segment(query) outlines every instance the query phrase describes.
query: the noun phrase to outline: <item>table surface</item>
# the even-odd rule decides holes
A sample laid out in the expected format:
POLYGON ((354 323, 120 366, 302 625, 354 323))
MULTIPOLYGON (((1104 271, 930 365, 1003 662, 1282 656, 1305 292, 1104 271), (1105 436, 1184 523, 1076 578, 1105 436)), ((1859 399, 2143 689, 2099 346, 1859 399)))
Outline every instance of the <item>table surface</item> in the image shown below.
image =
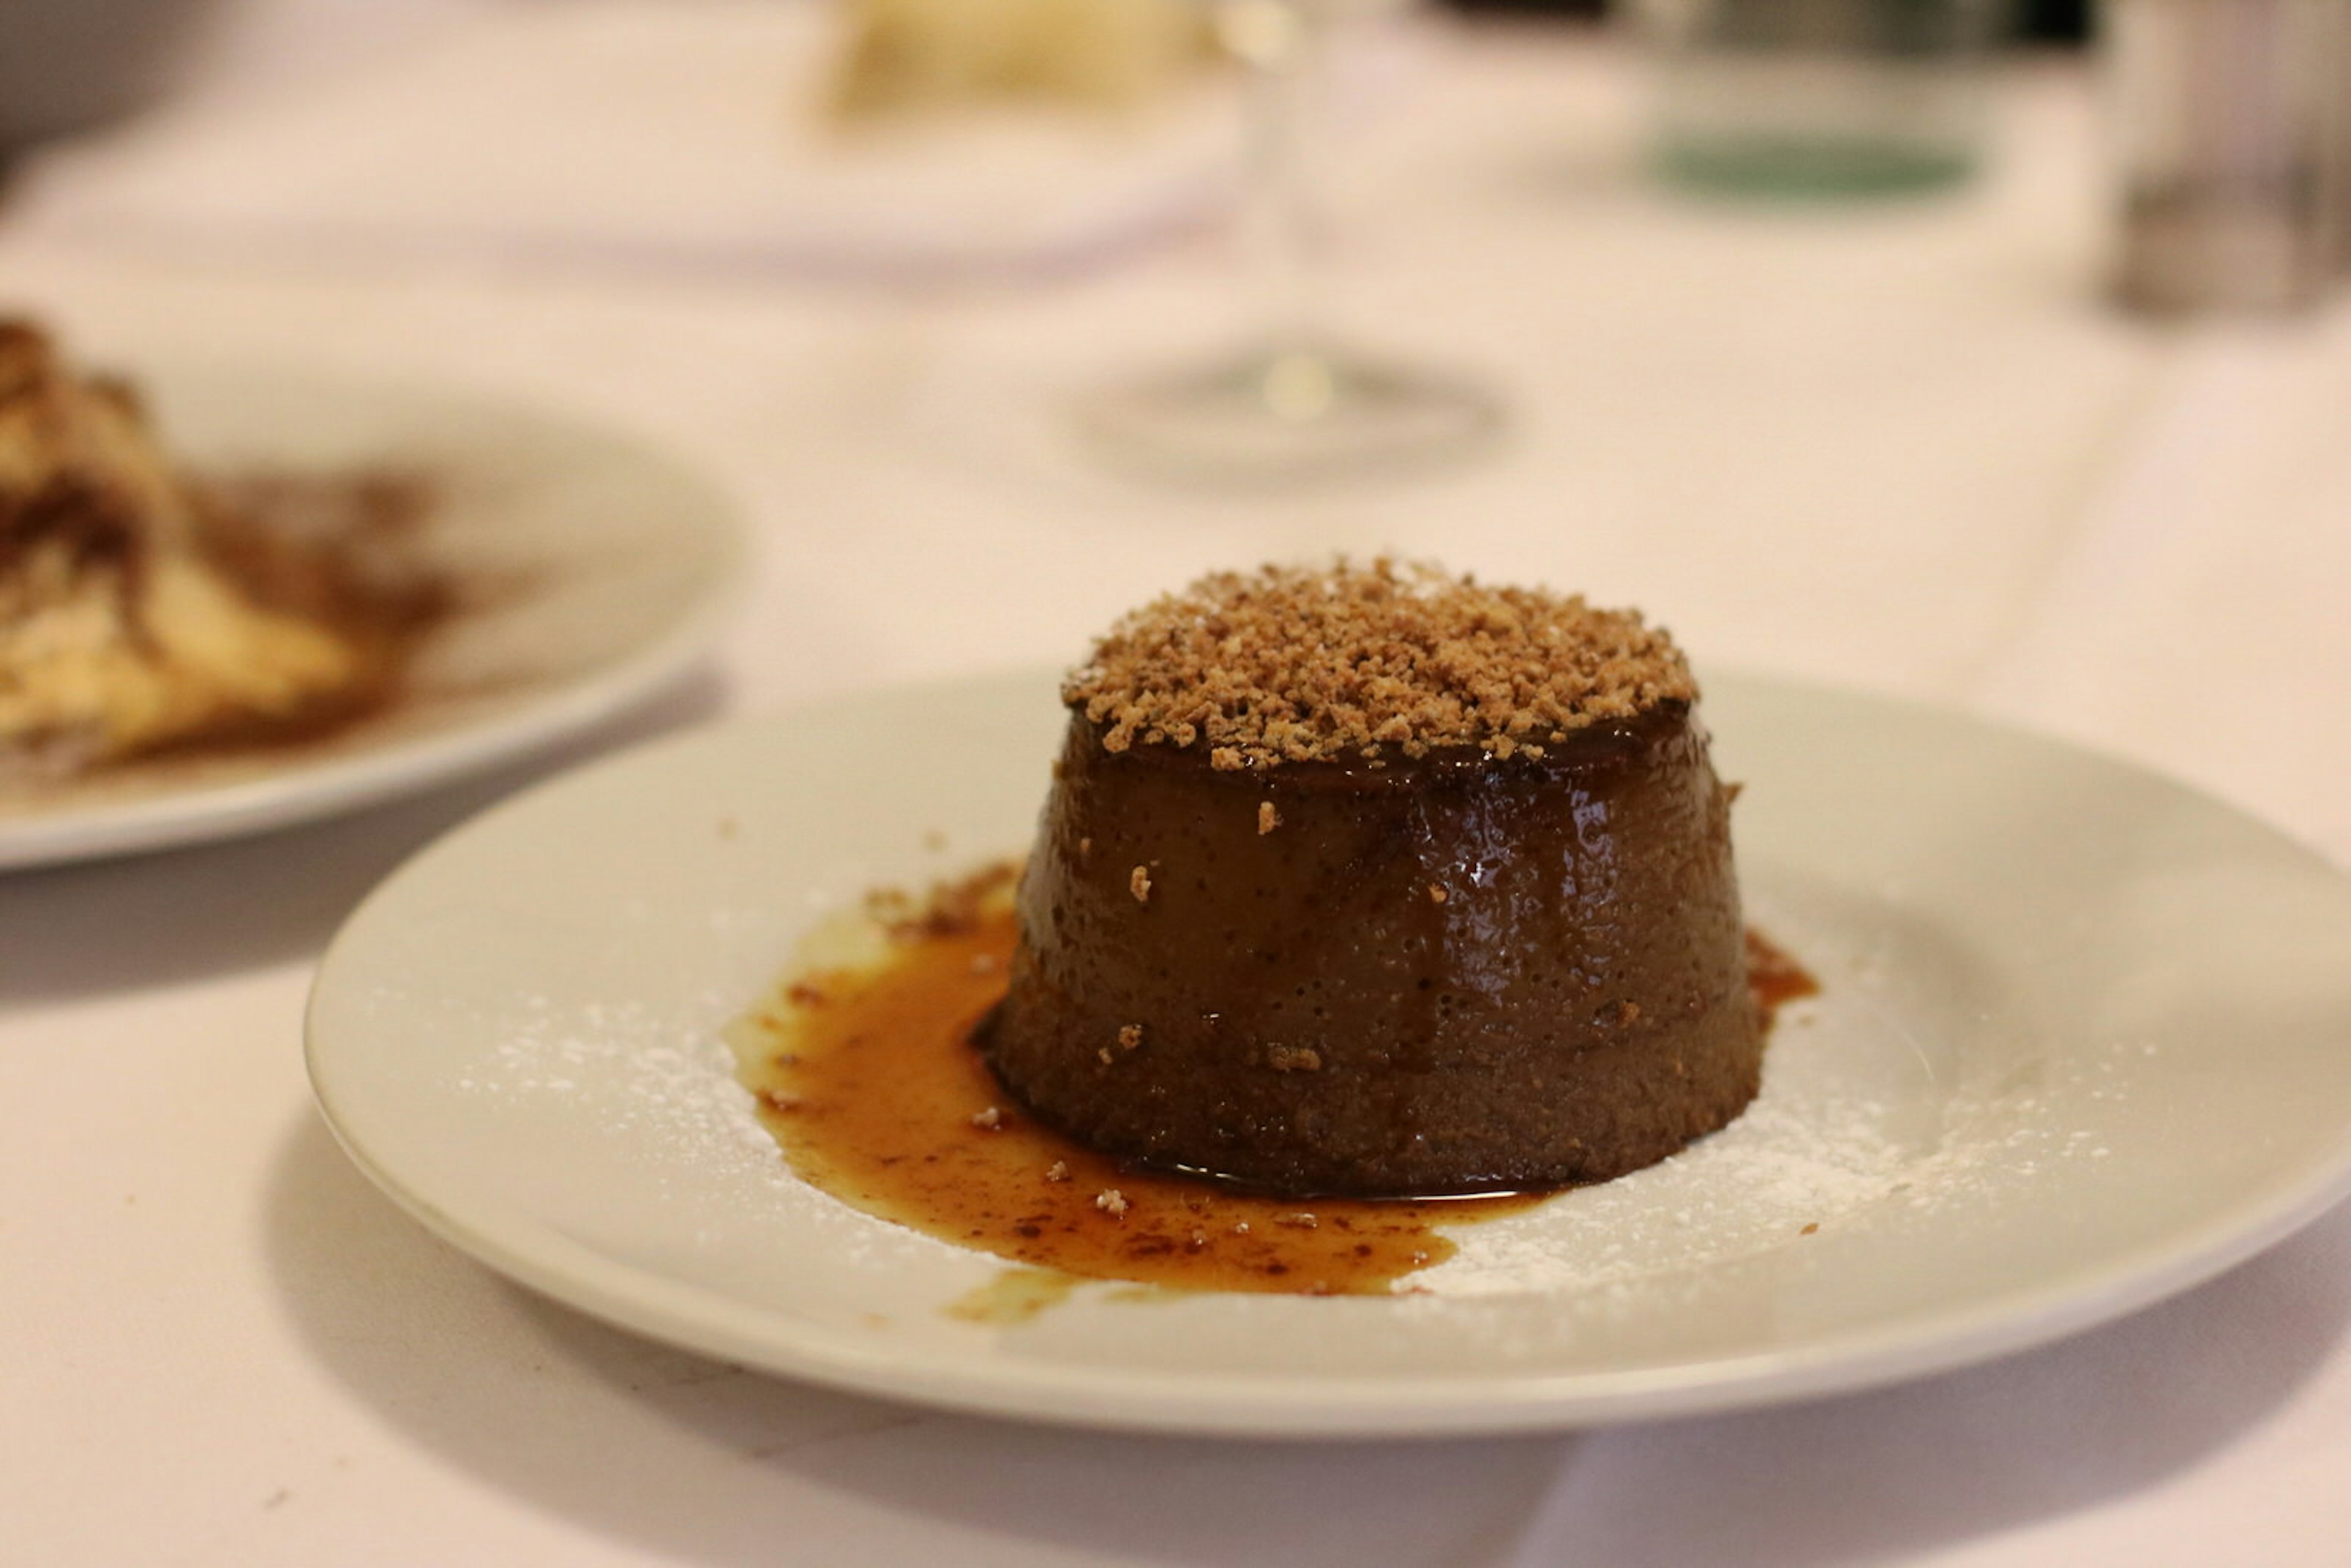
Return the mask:
POLYGON ((1210 567, 1389 547, 1651 607, 1699 660, 1907 694, 2033 726, 2177 775, 2351 862, 2351 648, 2342 585, 2351 579, 2351 299, 2293 321, 2157 329, 2104 307, 2095 110, 2075 67, 2024 61, 2002 81, 1993 173, 1955 198, 1848 210, 1755 211, 1677 200, 1634 173, 1636 75, 1617 44, 1584 36, 1479 29, 1433 42, 1407 103, 1346 149, 1330 308, 1369 341, 1479 369, 1509 396, 1513 432, 1486 461, 1409 480, 1277 496, 1188 493, 1132 482, 1089 462, 1065 416, 1091 385, 1207 347, 1240 322, 1228 249, 1208 234, 1052 282, 895 290, 774 277, 442 261, 397 268, 98 243, 0 216, 0 298, 39 310, 95 358, 221 352, 495 389, 642 433, 726 483, 758 519, 762 556, 749 612, 701 674, 567 755, 339 821, 243 842, 0 879, 0 1560, 30 1563, 2341 1563, 2351 1559, 2351 1210, 2183 1297, 2053 1347, 1906 1386, 1758 1413, 1528 1439, 1282 1447, 1086 1435, 931 1414, 792 1385, 644 1343, 529 1295, 428 1237, 366 1184, 323 1132, 301 1071, 298 1018, 312 964, 345 909, 404 855, 493 798, 595 748, 714 715, 762 713, 877 682, 1061 663, 1123 607, 1210 567))

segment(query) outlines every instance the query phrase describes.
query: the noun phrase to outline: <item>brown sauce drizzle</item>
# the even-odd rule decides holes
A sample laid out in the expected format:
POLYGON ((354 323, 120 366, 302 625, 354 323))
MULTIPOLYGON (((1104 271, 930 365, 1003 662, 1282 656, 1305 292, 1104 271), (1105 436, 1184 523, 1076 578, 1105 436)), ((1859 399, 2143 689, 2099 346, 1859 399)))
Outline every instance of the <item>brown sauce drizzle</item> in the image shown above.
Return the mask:
POLYGON ((1788 953, 1750 926, 1745 931, 1745 955, 1749 988, 1764 1030, 1771 1030, 1781 1009, 1788 1004, 1820 993, 1819 981, 1788 953))
MULTIPOLYGON (((1082 1276, 1188 1290, 1323 1294, 1381 1294, 1457 1249, 1437 1228, 1531 1207, 1542 1193, 1414 1200, 1287 1199, 1205 1179, 1138 1168, 1090 1150, 1018 1112, 968 1041, 973 1027, 1001 996, 1016 936, 1007 873, 996 870, 962 886, 982 891, 888 923, 893 945, 879 965, 801 974, 790 978, 731 1031, 745 1082, 795 1170, 809 1183, 857 1208, 940 1239, 1028 1265, 949 1309, 956 1315, 993 1322, 1021 1322, 1067 1293, 1060 1276, 1082 1276)), ((1794 960, 1750 932, 1750 977, 1767 1024, 1779 1005, 1818 989, 1794 960)))

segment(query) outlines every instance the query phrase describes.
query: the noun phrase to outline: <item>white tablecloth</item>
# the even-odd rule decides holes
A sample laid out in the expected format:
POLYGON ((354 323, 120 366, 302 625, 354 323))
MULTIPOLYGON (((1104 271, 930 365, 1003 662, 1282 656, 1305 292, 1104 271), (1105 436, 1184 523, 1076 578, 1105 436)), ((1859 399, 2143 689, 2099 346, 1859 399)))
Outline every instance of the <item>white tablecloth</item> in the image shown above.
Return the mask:
MULTIPOLYGON (((777 707, 872 682, 1064 661, 1122 607, 1207 567, 1383 545, 1648 606, 1706 665, 1748 665, 1930 697, 2026 722, 2177 773, 2350 862, 2351 302, 2294 322, 2158 331, 2102 307, 2094 114, 2075 68, 2027 63, 2004 88, 1998 171, 1960 198, 1815 213, 1732 210, 1673 200, 1632 175, 1633 73, 1606 42, 1495 31, 1446 44, 1402 110, 1347 150, 1350 224, 1330 282, 1332 309, 1367 340, 1484 371, 1508 392, 1516 428, 1489 461, 1411 482, 1272 497, 1190 494, 1131 483, 1088 462, 1064 416, 1091 384, 1207 346, 1239 320, 1225 252, 1203 239, 1076 280, 922 293, 446 257, 432 266, 180 257, 0 224, 0 298, 52 317, 98 358, 229 351, 492 387, 636 429, 707 466, 758 515, 765 554, 751 611, 709 670, 629 727, 777 707)), ((1275 1448, 1018 1428, 827 1394, 664 1350, 538 1301, 425 1236, 350 1168, 319 1124, 299 1064, 299 1011, 311 964, 345 908, 402 854, 538 768, 262 841, 0 879, 0 1553, 7 1563, 2343 1563, 2351 1551, 2351 1211, 2166 1306, 2017 1359, 1883 1392, 1730 1417, 1511 1441, 1275 1448)))
POLYGON ((1232 84, 1226 75, 1198 72, 1147 107, 1111 118, 1038 105, 992 106, 964 115, 844 125, 826 107, 848 32, 833 6, 721 0, 569 0, 561 5, 485 5, 468 25, 426 29, 366 68, 329 67, 235 95, 209 90, 168 115, 48 154, 27 177, 17 220, 33 229, 237 259, 299 253, 381 263, 475 257, 685 273, 800 274, 914 281, 942 276, 1053 274, 1098 264, 1201 224, 1228 201, 1233 182, 1232 84))

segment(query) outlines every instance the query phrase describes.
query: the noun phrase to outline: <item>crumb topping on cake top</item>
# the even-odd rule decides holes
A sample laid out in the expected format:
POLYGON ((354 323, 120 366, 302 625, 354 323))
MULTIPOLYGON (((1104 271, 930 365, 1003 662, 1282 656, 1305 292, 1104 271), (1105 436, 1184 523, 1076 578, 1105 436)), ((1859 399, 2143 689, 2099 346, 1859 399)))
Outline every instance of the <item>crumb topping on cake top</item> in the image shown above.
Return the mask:
POLYGON ((1124 616, 1062 684, 1063 700, 1102 728, 1104 748, 1120 753, 1137 744, 1207 747, 1214 768, 1232 771, 1357 755, 1376 759, 1386 747, 1416 758, 1436 748, 1476 746, 1497 757, 1541 756, 1543 747, 1593 722, 1631 717, 1666 701, 1694 701, 1698 692, 1685 659, 1663 630, 1647 627, 1637 612, 1594 609, 1578 596, 1484 584, 1427 564, 1383 559, 1316 568, 1265 566, 1251 573, 1215 573, 1124 616))

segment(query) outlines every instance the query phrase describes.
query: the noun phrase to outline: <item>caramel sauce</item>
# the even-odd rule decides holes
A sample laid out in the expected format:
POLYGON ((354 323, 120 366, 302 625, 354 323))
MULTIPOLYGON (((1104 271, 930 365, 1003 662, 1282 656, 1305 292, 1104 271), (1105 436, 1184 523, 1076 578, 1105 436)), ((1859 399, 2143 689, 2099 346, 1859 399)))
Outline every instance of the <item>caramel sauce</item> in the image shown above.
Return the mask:
MULTIPOLYGON (((1016 932, 1010 910, 994 906, 966 920, 904 930, 882 965, 799 976, 748 1019, 737 1044, 765 1120, 802 1178, 853 1207, 946 1240, 1066 1274, 1197 1290, 1314 1293, 1384 1293, 1406 1274, 1450 1256, 1456 1249, 1434 1227, 1529 1207, 1534 1197, 1392 1201, 1281 1199, 1178 1175, 1141 1170, 1085 1148, 1016 1111, 967 1040, 974 1023, 1000 998, 1016 932)), ((997 1322, 1029 1315, 994 1300, 960 1302, 956 1314, 997 1322)), ((1032 1282, 1014 1294, 1037 1300, 1032 1282)))
POLYGON ((1002 1325, 1027 1322, 1066 1300, 1081 1281, 1079 1276, 1057 1270, 1016 1266, 1001 1271, 993 1279, 945 1307, 946 1315, 968 1322, 1002 1325))
POLYGON ((1745 931, 1745 956, 1749 988, 1764 1030, 1770 1031, 1782 1006, 1820 993, 1820 984, 1795 958, 1751 926, 1745 931))
MULTIPOLYGON (((1543 1193, 1410 1200, 1284 1199, 1202 1178, 1138 1168, 1088 1149, 1017 1111, 969 1041, 974 1025, 1001 997, 1016 936, 1006 875, 951 916, 899 921, 883 960, 795 975, 731 1032, 745 1082, 795 1170, 814 1186, 869 1214, 1022 1264, 947 1308, 950 1315, 987 1322, 1021 1322, 1064 1298, 1079 1275, 1180 1290, 1378 1295, 1457 1250, 1437 1228, 1531 1207, 1543 1193)), ((1785 954, 1750 934, 1757 1000, 1765 1012, 1818 988, 1785 954)))

